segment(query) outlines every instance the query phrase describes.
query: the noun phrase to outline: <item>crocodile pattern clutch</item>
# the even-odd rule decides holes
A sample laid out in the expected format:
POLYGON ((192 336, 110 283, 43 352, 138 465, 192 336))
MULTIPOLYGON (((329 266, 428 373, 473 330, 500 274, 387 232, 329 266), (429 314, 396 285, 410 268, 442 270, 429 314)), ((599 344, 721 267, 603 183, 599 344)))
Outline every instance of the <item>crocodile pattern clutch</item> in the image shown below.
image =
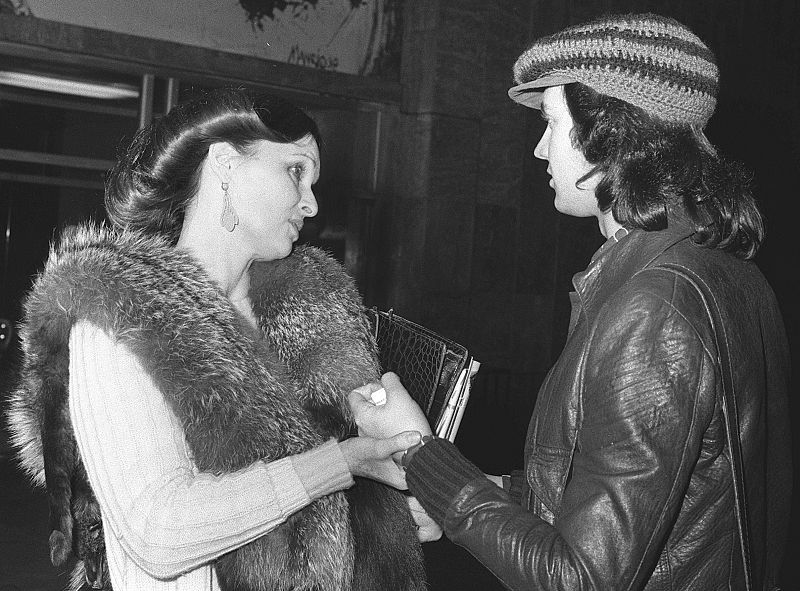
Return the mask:
POLYGON ((470 357, 467 348, 396 314, 391 310, 385 312, 372 307, 367 312, 378 347, 380 363, 384 372, 392 371, 398 375, 408 392, 424 411, 431 425, 437 425, 456 386, 459 376, 466 367, 470 357))

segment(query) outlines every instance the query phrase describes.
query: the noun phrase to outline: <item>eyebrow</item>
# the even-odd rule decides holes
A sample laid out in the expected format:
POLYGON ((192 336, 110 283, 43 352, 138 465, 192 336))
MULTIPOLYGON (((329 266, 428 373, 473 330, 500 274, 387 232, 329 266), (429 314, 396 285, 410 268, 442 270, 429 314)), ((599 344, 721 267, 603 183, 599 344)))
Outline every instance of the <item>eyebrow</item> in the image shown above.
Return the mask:
POLYGON ((315 157, 309 152, 302 151, 294 152, 294 156, 295 155, 303 156, 311 160, 316 163, 317 163, 317 161, 315 157))

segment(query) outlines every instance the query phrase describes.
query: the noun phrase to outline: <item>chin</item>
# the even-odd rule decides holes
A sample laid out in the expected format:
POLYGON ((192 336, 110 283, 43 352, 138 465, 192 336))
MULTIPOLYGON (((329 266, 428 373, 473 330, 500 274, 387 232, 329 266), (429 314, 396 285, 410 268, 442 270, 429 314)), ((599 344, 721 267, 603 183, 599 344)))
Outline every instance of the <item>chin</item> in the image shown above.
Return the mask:
POLYGON ((271 261, 285 258, 291 254, 293 247, 291 243, 287 245, 281 245, 280 247, 274 246, 270 249, 260 253, 257 260, 266 261, 271 261))
POLYGON ((280 248, 276 248, 274 252, 275 256, 273 257, 276 259, 280 259, 284 258, 288 256, 293 252, 294 242, 290 242, 280 248))

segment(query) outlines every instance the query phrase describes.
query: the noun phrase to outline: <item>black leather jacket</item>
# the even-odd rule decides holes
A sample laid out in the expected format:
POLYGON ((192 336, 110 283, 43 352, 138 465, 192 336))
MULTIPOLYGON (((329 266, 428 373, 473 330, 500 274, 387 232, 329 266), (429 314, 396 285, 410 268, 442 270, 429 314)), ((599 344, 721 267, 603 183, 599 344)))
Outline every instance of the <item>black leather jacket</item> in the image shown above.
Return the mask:
MULTIPOLYGON (((517 501, 485 479, 472 477, 450 498, 444 518, 445 534, 477 557, 511 589, 728 590, 745 588, 736 522, 729 453, 720 404, 721 382, 713 331, 698 291, 675 273, 655 267, 671 262, 691 268, 706 282, 718 300, 729 339, 734 385, 740 416, 755 589, 769 589, 775 583, 786 538, 791 482, 787 399, 789 360, 784 328, 773 293, 755 265, 722 252, 699 247, 691 242, 689 226, 674 220, 669 230, 658 232, 634 231, 617 242, 611 238, 595 255, 588 269, 574 277, 573 312, 566 347, 540 390, 527 437, 524 475, 517 501)), ((424 446, 409 467, 409 484, 424 506, 433 498, 412 486, 437 450, 424 446)))

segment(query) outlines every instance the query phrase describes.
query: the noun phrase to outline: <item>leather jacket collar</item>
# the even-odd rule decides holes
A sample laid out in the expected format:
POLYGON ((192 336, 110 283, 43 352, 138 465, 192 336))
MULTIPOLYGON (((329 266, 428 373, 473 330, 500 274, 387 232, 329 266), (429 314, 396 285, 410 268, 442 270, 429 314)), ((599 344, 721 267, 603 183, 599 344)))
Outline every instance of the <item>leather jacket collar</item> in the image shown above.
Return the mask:
POLYGON ((611 237, 595 252, 588 267, 573 276, 573 286, 583 309, 589 318, 593 318, 596 311, 605 300, 607 294, 612 293, 637 272, 645 268, 670 247, 691 236, 694 232, 691 222, 683 215, 672 214, 669 218, 669 227, 662 231, 646 231, 637 229, 618 239, 611 237))

